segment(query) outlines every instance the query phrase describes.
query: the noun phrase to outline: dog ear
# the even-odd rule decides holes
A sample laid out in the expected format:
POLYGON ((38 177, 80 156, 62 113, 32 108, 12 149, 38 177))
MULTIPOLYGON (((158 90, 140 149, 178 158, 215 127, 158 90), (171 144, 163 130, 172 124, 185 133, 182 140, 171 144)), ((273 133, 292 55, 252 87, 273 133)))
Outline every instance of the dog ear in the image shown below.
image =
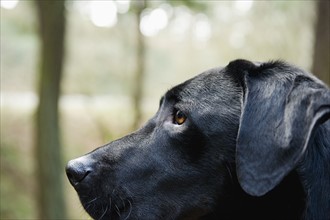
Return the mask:
MULTIPOLYGON (((291 170, 295 168, 305 151, 313 132, 317 125, 329 119, 330 117, 330 91, 323 83, 312 76, 309 76, 301 70, 284 63, 278 62, 259 65, 242 65, 249 68, 241 71, 242 80, 244 91, 245 89, 239 130, 237 139, 236 162, 238 179, 243 189, 251 195, 258 196, 263 195, 275 187, 291 170)), ((237 67, 235 72, 238 72, 237 67)))

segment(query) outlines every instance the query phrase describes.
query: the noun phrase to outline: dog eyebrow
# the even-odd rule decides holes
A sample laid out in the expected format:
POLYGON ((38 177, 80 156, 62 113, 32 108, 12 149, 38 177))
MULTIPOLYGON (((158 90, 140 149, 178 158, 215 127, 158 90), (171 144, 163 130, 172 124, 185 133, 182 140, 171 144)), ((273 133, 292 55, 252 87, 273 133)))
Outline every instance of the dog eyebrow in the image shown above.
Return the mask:
POLYGON ((165 103, 176 103, 180 101, 180 99, 177 93, 177 92, 172 89, 168 91, 167 92, 167 93, 161 97, 159 104, 159 108, 161 108, 164 104, 165 103))
POLYGON ((173 88, 170 90, 165 94, 165 98, 166 100, 170 100, 176 102, 177 102, 181 101, 181 97, 179 96, 181 89, 177 87, 173 88))

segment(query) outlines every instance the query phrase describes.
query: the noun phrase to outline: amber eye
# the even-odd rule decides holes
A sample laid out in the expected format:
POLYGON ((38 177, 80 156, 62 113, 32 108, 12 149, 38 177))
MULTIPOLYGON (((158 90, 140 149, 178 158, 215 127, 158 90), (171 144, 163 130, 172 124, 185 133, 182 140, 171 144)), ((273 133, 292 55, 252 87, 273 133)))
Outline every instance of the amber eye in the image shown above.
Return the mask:
POLYGON ((186 119, 186 117, 184 113, 182 111, 178 110, 179 111, 176 111, 174 119, 174 123, 180 125, 184 123, 186 119))

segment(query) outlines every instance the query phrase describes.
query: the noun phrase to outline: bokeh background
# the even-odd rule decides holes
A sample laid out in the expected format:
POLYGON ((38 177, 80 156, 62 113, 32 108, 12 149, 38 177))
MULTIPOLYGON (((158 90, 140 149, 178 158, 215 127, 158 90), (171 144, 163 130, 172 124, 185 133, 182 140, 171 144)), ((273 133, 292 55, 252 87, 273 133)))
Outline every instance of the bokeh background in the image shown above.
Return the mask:
POLYGON ((183 0, 179 1, 107 0, 100 1, 92 0, 61 1, 1 0, 1 164, 0 219, 89 219, 80 204, 77 195, 65 177, 64 167, 67 161, 86 153, 137 128, 157 110, 160 96, 173 86, 210 68, 227 65, 232 59, 243 58, 258 61, 282 59, 314 73, 330 85, 329 47, 329 1, 201 1, 183 0))

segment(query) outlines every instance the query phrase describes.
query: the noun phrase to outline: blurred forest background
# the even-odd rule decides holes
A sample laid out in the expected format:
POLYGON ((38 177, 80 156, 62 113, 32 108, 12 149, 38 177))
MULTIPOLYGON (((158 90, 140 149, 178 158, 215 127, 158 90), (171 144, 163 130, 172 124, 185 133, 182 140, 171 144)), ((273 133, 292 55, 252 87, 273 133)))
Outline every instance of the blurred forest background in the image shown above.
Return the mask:
POLYGON ((177 1, 109 0, 97 1, 79 0, 73 1, 1 0, 1 164, 0 219, 88 219, 79 202, 77 195, 65 177, 64 167, 67 161, 90 151, 135 129, 157 110, 159 97, 171 87, 207 69, 218 66, 224 66, 233 59, 242 58, 258 61, 282 59, 313 72, 330 85, 329 56, 330 52, 329 15, 329 1, 199 1, 185 0, 177 1))

